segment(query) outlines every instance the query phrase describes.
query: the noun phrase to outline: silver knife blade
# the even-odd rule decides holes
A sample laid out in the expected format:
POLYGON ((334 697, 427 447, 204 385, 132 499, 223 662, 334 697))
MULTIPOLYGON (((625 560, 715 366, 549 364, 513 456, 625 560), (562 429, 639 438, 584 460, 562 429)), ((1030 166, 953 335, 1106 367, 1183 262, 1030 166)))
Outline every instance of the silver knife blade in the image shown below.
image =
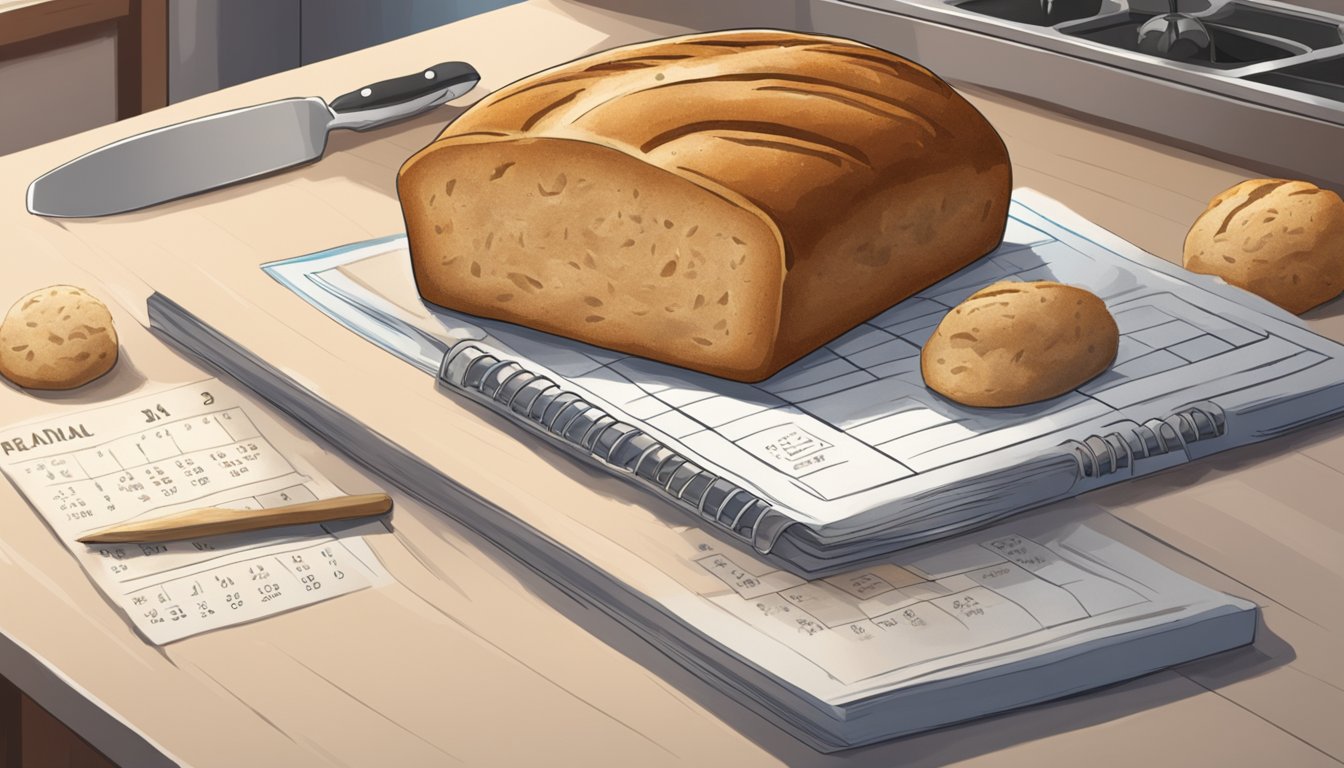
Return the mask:
POLYGON ((336 116, 322 99, 313 97, 286 99, 199 118, 136 135, 85 154, 41 176, 28 187, 27 208, 37 215, 59 217, 101 216, 130 211, 220 187, 315 160, 324 152, 328 130, 336 116))

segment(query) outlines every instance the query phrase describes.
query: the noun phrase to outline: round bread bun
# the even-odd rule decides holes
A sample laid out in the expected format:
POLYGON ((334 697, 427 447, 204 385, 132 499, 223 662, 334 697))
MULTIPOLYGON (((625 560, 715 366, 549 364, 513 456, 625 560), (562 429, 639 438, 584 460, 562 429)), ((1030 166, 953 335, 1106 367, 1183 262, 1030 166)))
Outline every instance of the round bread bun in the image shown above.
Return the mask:
POLYGON ((1219 276, 1227 282, 1254 293, 1293 313, 1301 313, 1339 295, 1344 288, 1344 201, 1335 193, 1307 182, 1276 179, 1254 179, 1239 184, 1215 197, 1188 233, 1184 247, 1184 267, 1194 272, 1219 276))
POLYGON ((107 373, 118 359, 118 341, 111 314, 105 305, 81 288, 68 285, 54 285, 33 292, 23 297, 11 307, 0 326, 0 373, 17 385, 32 389, 52 390, 71 389, 87 383, 107 373))
POLYGON ((979 407, 1013 407, 1049 399, 1073 390, 1108 368, 1116 356, 1119 340, 1118 326, 1102 300, 1087 290, 1054 282, 998 282, 978 291, 948 313, 921 350, 921 368, 925 382, 933 391, 961 404, 979 407))

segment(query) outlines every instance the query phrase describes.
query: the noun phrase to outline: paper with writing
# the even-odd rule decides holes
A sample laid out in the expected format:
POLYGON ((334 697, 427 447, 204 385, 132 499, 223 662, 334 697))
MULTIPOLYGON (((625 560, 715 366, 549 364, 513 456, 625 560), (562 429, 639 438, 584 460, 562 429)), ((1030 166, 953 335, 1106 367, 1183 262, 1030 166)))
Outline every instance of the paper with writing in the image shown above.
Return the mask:
POLYGON ((1000 664, 1066 649, 1118 634, 1149 631, 1224 604, 1245 610, 1250 606, 1195 584, 1113 539, 1093 524, 1099 517, 1082 515, 1080 522, 1062 525, 1029 519, 911 549, 835 576, 809 581, 773 567, 694 528, 683 529, 683 557, 715 577, 713 582, 680 581, 695 593, 664 596, 703 630, 728 647, 740 649, 772 672, 834 705, 879 692, 968 672, 982 664, 1000 664))
POLYGON ((341 495, 341 491, 310 467, 282 454, 257 428, 240 397, 213 379, 145 395, 139 394, 89 410, 4 428, 0 442, 0 466, 108 597, 152 643, 163 644, 198 633, 267 616, 384 582, 388 576, 358 532, 361 525, 309 525, 156 544, 81 545, 76 538, 107 526, 211 505, 244 509, 267 508, 341 495))

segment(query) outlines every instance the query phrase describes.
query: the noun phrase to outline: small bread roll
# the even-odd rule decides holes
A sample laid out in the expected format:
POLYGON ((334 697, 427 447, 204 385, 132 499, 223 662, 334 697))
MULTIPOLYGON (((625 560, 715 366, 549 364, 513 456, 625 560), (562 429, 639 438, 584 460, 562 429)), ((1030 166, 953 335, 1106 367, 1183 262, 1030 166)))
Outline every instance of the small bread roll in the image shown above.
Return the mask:
POLYGON ((920 361, 925 384, 945 397, 965 405, 981 407, 1013 407, 1056 397, 1081 385, 1108 368, 1118 353, 1119 329, 1103 301, 1087 290, 1054 282, 999 282, 980 290, 949 312, 923 347, 920 361))
POLYGON ((118 359, 118 341, 110 312, 104 304, 81 288, 68 285, 53 285, 26 295, 13 305, 0 325, 0 374, 22 387, 48 390, 71 389, 92 381, 110 370, 118 359))
POLYGON ((1194 272, 1219 276, 1226 282, 1252 292, 1293 313, 1301 313, 1339 295, 1344 288, 1344 201, 1335 193, 1303 181, 1260 179, 1243 182, 1215 197, 1190 230, 1184 245, 1184 267, 1194 272))

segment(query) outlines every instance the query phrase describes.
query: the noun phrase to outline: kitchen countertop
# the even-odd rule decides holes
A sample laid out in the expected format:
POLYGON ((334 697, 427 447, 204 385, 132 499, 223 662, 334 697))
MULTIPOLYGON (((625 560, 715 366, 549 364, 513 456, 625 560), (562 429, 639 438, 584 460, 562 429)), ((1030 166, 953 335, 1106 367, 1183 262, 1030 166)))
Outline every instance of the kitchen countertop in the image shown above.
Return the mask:
MULTIPOLYGON (((398 582, 265 620, 154 648, 141 640, 93 587, 78 565, 8 482, 0 485, 0 672, 119 764, 262 765, 679 765, 1133 765, 1137 764, 1334 765, 1344 760, 1344 657, 1344 523, 1337 500, 1344 495, 1344 423, 1332 423, 1095 493, 1086 498, 1214 572, 1217 586, 1257 602, 1264 618, 1255 645, 1074 698, 838 755, 818 755, 748 710, 717 694, 606 617, 585 608, 453 521, 397 494, 396 536, 378 537, 373 546, 398 582), (367 648, 346 629, 375 622, 394 643, 367 648)), ((479 92, 592 51, 698 27, 741 25, 741 19, 688 16, 684 26, 558 0, 533 0, 392 43, 220 92, 0 159, 0 306, 50 282, 78 283, 112 303, 124 356, 112 375, 73 393, 37 395, 0 386, 0 422, 61 412, 163 382, 190 381, 205 375, 144 328, 143 292, 154 285, 153 270, 130 270, 114 255, 138 244, 174 258, 162 245, 191 221, 227 222, 236 234, 227 257, 247 266, 399 230, 394 171, 409 154, 432 139, 450 113, 444 111, 363 135, 333 135, 326 158, 314 165, 141 213, 94 222, 43 220, 26 214, 23 193, 30 179, 77 154, 130 134, 198 115, 286 96, 335 93, 452 57, 473 62, 485 77, 479 92)), ((1186 228, 1215 193, 1254 173, 971 87, 962 89, 1002 133, 1013 157, 1016 185, 1037 188, 1160 257, 1177 260, 1186 228)), ((288 438, 306 442, 305 455, 345 489, 375 485, 322 441, 291 427, 288 438)), ((1333 302, 1308 316, 1317 331, 1344 341, 1344 301, 1333 302)), ((806 3, 785 4, 758 25, 801 25, 806 3)))

